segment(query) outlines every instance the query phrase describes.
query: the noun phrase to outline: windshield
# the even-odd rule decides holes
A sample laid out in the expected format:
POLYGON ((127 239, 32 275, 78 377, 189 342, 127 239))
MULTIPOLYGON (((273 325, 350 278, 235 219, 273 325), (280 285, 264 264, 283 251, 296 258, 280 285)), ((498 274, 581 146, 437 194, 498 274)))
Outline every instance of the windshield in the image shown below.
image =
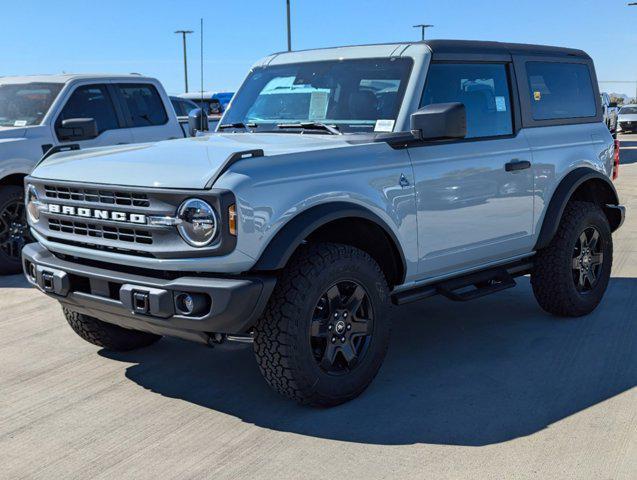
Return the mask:
POLYGON ((40 124, 63 85, 59 83, 38 83, 16 84, 0 84, 0 126, 7 127, 20 127, 36 125, 40 124))
POLYGON ((340 60, 282 65, 257 68, 251 73, 235 96, 223 120, 224 124, 256 124, 256 131, 277 130, 277 125, 312 122, 334 125, 342 132, 392 131, 400 107, 413 62, 406 58, 340 60))
POLYGON ((619 114, 637 114, 637 106, 625 106, 627 107, 622 107, 619 112, 619 114))

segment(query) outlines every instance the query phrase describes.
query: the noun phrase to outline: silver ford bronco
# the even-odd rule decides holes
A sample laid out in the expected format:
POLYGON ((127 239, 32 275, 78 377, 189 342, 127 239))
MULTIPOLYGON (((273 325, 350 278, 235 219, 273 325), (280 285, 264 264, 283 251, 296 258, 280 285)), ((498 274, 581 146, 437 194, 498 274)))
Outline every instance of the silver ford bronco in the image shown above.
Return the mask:
POLYGON ((251 342, 264 378, 274 389, 301 403, 330 406, 355 398, 370 384, 380 367, 388 346, 390 331, 389 303, 399 305, 439 294, 461 302, 515 286, 515 277, 530 274, 533 291, 541 308, 554 315, 575 317, 590 313, 600 303, 609 282, 613 250, 611 233, 621 226, 625 214, 611 180, 619 173, 619 150, 604 123, 593 62, 583 51, 551 47, 470 41, 432 41, 332 48, 270 55, 254 65, 213 134, 179 140, 61 152, 42 161, 25 181, 26 207, 34 242, 23 249, 23 269, 30 283, 60 302, 70 326, 81 338, 106 349, 121 351, 148 346, 166 334, 211 345, 229 340, 251 342))

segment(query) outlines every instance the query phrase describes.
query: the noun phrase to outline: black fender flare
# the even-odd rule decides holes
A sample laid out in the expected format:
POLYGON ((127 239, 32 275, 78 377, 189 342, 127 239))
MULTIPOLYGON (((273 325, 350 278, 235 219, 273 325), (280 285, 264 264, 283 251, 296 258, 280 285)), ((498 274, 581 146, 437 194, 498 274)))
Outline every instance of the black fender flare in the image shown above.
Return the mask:
POLYGON ((383 230, 394 245, 400 258, 403 275, 406 271, 406 260, 400 242, 392 230, 383 219, 365 207, 346 202, 332 202, 315 206, 303 211, 290 220, 280 229, 269 243, 259 258, 252 270, 257 271, 263 271, 278 270, 283 268, 299 245, 312 233, 322 226, 339 219, 348 218, 359 218, 373 222, 383 230))
MULTIPOLYGON (((604 185, 603 191, 604 199, 602 206, 606 211, 607 206, 615 206, 619 205, 619 200, 617 192, 612 182, 608 177, 597 171, 586 167, 579 167, 570 172, 563 178, 553 194, 546 211, 538 238, 535 247, 535 251, 545 247, 550 243, 557 231, 562 215, 567 204, 577 189, 586 182, 593 180, 598 184, 604 185)), ((622 223, 620 222, 615 225, 611 221, 611 229, 614 230, 622 223)), ((607 216, 613 214, 607 211, 607 216)))

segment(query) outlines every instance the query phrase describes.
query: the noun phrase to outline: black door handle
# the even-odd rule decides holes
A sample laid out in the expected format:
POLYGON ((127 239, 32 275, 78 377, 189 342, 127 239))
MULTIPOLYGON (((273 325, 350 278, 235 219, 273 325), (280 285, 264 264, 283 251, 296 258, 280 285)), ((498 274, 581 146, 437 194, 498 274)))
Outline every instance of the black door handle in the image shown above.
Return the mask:
POLYGON ((522 160, 514 160, 505 164, 505 170, 508 172, 522 170, 527 169, 531 167, 531 163, 530 161, 522 160))

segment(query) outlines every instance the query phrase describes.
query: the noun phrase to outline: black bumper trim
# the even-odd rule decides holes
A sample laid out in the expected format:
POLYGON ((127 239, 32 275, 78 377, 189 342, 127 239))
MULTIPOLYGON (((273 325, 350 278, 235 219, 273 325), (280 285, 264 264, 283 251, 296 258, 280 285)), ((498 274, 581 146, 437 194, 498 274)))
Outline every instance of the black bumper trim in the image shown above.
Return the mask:
POLYGON ((249 330, 261 314, 276 283, 275 276, 254 276, 237 278, 183 277, 171 280, 119 272, 63 260, 55 256, 40 244, 34 243, 24 247, 22 255, 24 272, 28 281, 46 294, 59 301, 70 309, 128 328, 187 338, 193 340, 206 338, 209 333, 244 334, 249 330), (198 318, 177 314, 174 307, 174 296, 181 291, 209 296, 210 302, 207 311, 198 318), (131 296, 136 292, 140 292, 148 298, 148 308, 146 313, 140 313, 133 308, 131 296))

